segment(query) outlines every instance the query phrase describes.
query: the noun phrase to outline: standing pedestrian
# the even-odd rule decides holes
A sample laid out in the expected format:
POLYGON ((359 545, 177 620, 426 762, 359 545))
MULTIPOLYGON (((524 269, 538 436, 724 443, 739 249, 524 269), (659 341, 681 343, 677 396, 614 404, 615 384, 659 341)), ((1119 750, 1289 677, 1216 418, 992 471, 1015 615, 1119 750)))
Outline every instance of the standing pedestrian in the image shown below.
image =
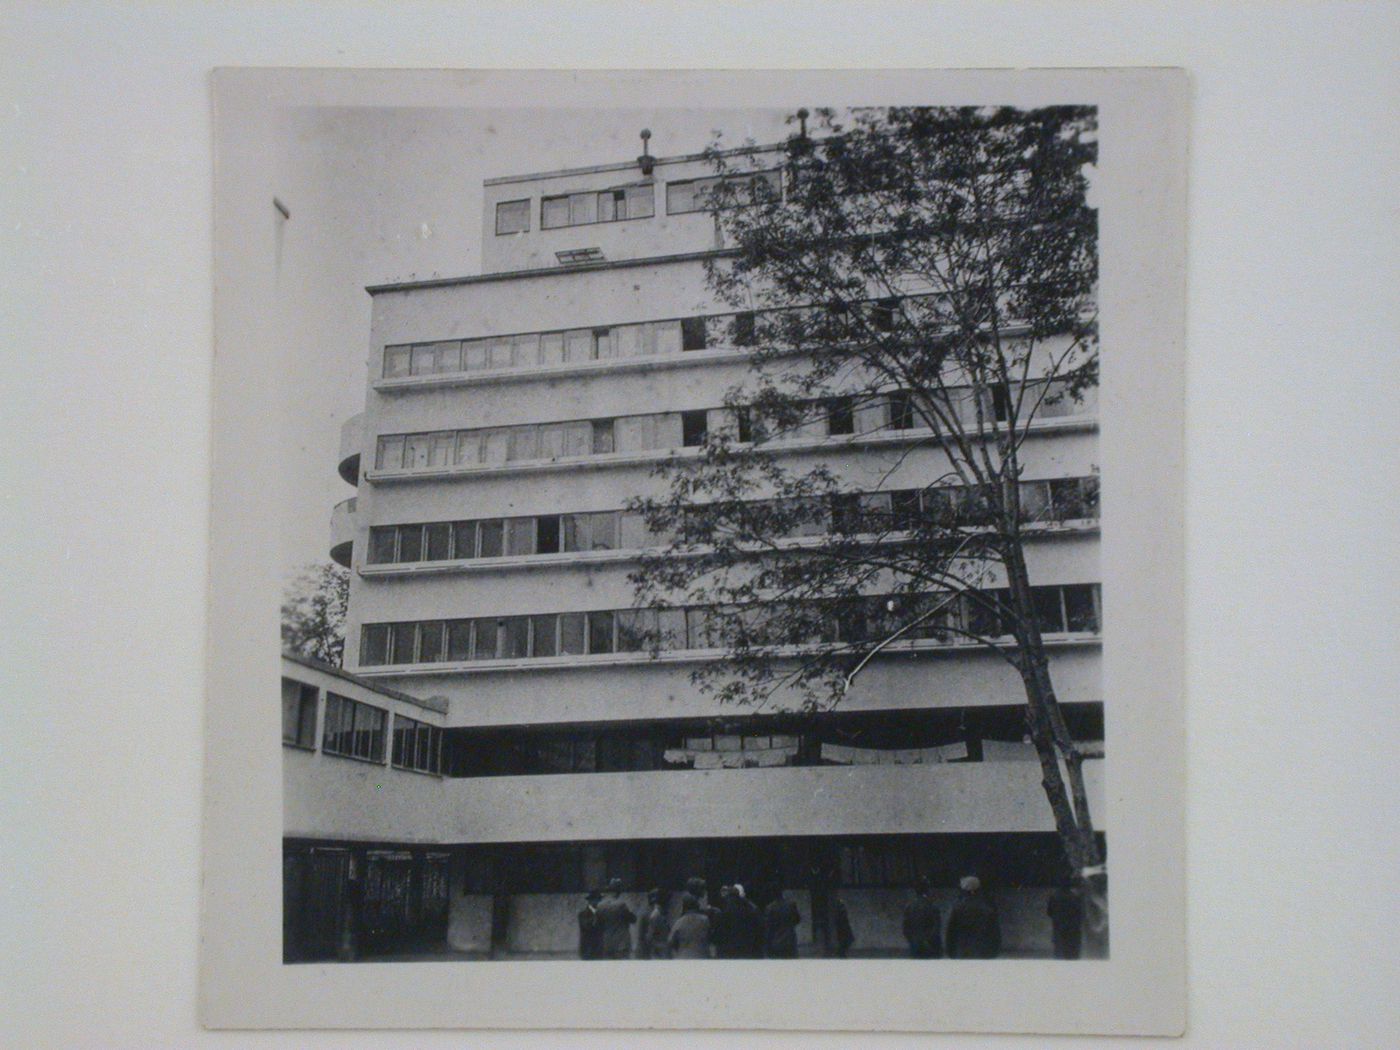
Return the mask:
POLYGON ((1046 910, 1051 922, 1054 958, 1059 959, 1079 959, 1081 955, 1084 917, 1083 899, 1077 889, 1067 882, 1061 884, 1050 896, 1047 902, 1046 910))
POLYGON ((847 906, 843 900, 838 897, 833 897, 832 916, 834 921, 835 949, 835 958, 846 958, 854 941, 854 932, 851 924, 847 906))
POLYGON ((733 887, 725 884, 720 890, 720 901, 718 912, 712 919, 711 940, 717 958, 726 959, 739 958, 741 932, 739 927, 742 922, 739 899, 733 887))
POLYGON ((682 898, 682 914, 672 927, 667 942, 673 959, 710 959, 710 923, 708 918, 700 912, 700 906, 695 896, 687 892, 682 898))
POLYGON ((737 902, 736 925, 739 958, 759 959, 763 958, 766 935, 764 915, 754 902, 748 898, 742 884, 735 883, 734 888, 735 897, 737 902))
POLYGON ((598 920, 598 904, 601 899, 601 894, 595 890, 586 894, 584 907, 578 912, 579 940, 579 958, 583 960, 595 960, 602 957, 601 931, 598 920))
POLYGON ((993 904, 982 891, 980 880, 974 876, 966 876, 960 882, 961 896, 951 910, 946 931, 946 945, 949 958, 962 959, 986 959, 998 957, 1001 950, 1001 937, 999 917, 993 904))
POLYGON ((941 913, 931 897, 929 881, 921 877, 916 884, 916 897, 906 906, 903 917, 903 931, 912 958, 921 959, 941 958, 943 954, 941 923, 941 913))
POLYGON ((637 959, 664 959, 670 956, 667 943, 669 930, 662 906, 662 892, 659 888, 649 891, 647 911, 641 916, 638 926, 637 959))
POLYGON ((797 958, 797 942, 796 929, 802 920, 797 904, 786 898, 782 889, 778 888, 774 899, 765 910, 765 953, 768 958, 797 958))
POLYGON ((636 920, 636 916, 626 902, 621 899, 622 881, 614 877, 609 883, 607 896, 597 907, 597 916, 601 939, 602 957, 609 959, 626 959, 632 956, 631 926, 636 920))

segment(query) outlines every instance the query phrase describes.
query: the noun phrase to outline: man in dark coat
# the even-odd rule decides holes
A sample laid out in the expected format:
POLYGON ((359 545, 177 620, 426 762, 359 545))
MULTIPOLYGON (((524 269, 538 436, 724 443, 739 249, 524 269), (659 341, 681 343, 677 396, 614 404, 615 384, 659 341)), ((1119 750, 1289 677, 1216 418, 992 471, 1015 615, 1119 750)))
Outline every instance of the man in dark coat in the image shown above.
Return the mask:
POLYGON ((717 958, 728 959, 741 958, 741 925, 743 920, 739 899, 733 887, 728 884, 720 888, 720 905, 717 914, 712 918, 711 940, 717 958))
POLYGON ((585 898, 585 905, 578 913, 579 937, 579 958, 583 960, 595 960, 602 957, 602 943, 597 908, 602 895, 596 891, 590 891, 585 898))
POLYGON ((597 906, 597 916, 602 945, 602 957, 608 959, 626 959, 631 957, 632 951, 631 925, 637 920, 635 914, 621 897, 622 881, 615 878, 609 882, 607 897, 597 906))
POLYGON ((909 946, 911 958, 922 959, 941 958, 943 953, 941 929, 942 921, 940 911, 931 898, 929 882, 921 877, 916 884, 916 896, 905 909, 903 919, 903 932, 909 946))
POLYGON ((1084 914, 1083 899, 1074 887, 1066 883, 1058 887, 1048 898, 1046 910, 1051 921, 1054 955, 1055 959, 1079 959, 1081 954, 1084 914))
POLYGON ((999 917, 994 906, 981 890, 980 880, 972 875, 960 880, 961 895, 951 910, 946 931, 947 957, 957 959, 988 959, 997 957, 1002 949, 999 917))
POLYGON ((854 941, 854 933, 850 920, 848 908, 842 899, 835 897, 832 903, 832 914, 834 930, 834 953, 836 958, 846 958, 854 941))
POLYGON ((669 927, 662 905, 663 895, 661 889, 654 889, 648 892, 647 910, 641 917, 638 924, 637 959, 664 959, 669 957, 669 950, 667 944, 669 927))
POLYGON ((700 912, 697 898, 687 891, 681 898, 682 913, 673 926, 668 938, 668 949, 673 959, 710 959, 710 924, 708 918, 700 912))
POLYGON ((781 888, 776 891, 775 899, 770 903, 764 913, 765 927, 765 953, 768 958, 797 958, 797 944, 796 929, 802 919, 796 903, 785 898, 781 888))
POLYGON ((737 942, 736 958, 763 959, 766 934, 763 911, 747 897, 744 886, 736 883, 733 888, 735 903, 735 934, 737 942))

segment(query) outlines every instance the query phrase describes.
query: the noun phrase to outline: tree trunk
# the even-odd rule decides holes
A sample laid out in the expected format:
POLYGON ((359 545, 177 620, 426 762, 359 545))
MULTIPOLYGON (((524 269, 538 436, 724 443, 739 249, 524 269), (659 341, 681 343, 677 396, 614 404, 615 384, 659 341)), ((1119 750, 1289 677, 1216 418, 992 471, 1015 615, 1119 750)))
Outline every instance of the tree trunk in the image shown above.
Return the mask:
POLYGON ((1089 955, 1106 956, 1107 940, 1106 876, 1088 802, 1083 773, 1084 756, 1070 736, 1056 698, 1030 588, 1028 573, 1019 541, 1012 540, 1004 552, 1018 652, 1016 664, 1023 681, 1027 702, 1027 726, 1042 769, 1042 784, 1051 807, 1066 859, 1085 899, 1087 946, 1089 955))

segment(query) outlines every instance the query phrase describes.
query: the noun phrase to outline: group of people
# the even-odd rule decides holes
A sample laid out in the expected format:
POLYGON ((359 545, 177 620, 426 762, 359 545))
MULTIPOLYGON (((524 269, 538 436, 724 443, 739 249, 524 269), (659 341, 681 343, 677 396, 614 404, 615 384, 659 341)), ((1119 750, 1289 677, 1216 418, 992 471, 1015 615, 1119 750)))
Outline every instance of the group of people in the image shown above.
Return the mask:
MULTIPOLYGON (((717 907, 710 902, 703 878, 689 878, 680 899, 680 913, 673 923, 668 919, 663 890, 650 890, 645 910, 639 917, 622 897, 622 880, 612 879, 605 894, 590 891, 578 915, 580 959, 748 959, 797 957, 797 929, 803 920, 797 904, 779 890, 765 909, 750 900, 741 884, 726 885, 720 888, 717 907)), ((914 898, 904 909, 902 928, 912 959, 988 959, 1000 956, 1002 948, 1001 925, 997 908, 975 875, 961 878, 959 896, 949 910, 946 925, 927 879, 918 880, 914 898)), ((1084 909, 1079 895, 1067 885, 1052 893, 1045 908, 1050 919, 1055 958, 1076 960, 1080 956, 1084 909)), ((832 898, 830 931, 833 955, 845 958, 855 939, 845 902, 832 898)))
MULTIPOLYGON (((983 891, 980 879, 970 875, 961 879, 959 896, 951 908, 945 928, 940 910, 933 900, 929 883, 921 878, 916 886, 916 896, 904 910, 903 930, 912 958, 990 959, 1002 953, 1000 919, 994 903, 983 891)), ((1047 899, 1046 911, 1050 919, 1054 957, 1058 959, 1078 959, 1081 953, 1084 910, 1080 896, 1071 886, 1060 886, 1047 899)))
POLYGON ((580 959, 720 959, 797 958, 797 928, 802 920, 797 904, 779 891, 765 909, 750 901, 742 884, 725 885, 720 889, 718 907, 710 902, 703 878, 689 878, 680 899, 680 915, 671 923, 664 908, 664 893, 659 889, 650 890, 644 913, 639 917, 622 898, 622 880, 612 879, 605 894, 590 892, 578 914, 580 959))

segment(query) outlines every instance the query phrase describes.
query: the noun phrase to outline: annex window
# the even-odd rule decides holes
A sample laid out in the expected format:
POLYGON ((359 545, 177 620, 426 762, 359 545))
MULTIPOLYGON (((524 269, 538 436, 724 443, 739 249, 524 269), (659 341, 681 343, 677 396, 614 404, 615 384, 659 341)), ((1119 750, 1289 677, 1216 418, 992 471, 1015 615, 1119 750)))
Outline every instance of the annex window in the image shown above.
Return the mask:
POLYGON ((682 447, 696 447, 704 444, 708 426, 708 413, 706 409, 681 412, 682 434, 682 447))
POLYGON ((422 772, 436 774, 440 772, 441 729, 417 720, 396 714, 393 719, 393 738, 392 763, 395 767, 422 772))
POLYGON ((824 402, 827 420, 827 434, 832 435, 852 435, 855 431, 855 420, 852 399, 848 396, 829 398, 824 402))
POLYGON ((713 210, 721 200, 725 206, 739 206, 778 196, 781 192, 780 173, 775 170, 723 177, 715 176, 704 178, 671 182, 667 184, 667 214, 677 214, 708 210, 713 210), (715 192, 723 185, 723 192, 715 192))
POLYGON ((650 217, 654 215, 654 192, 651 184, 639 184, 598 191, 588 191, 542 198, 541 225, 546 229, 650 217))
POLYGON ((688 317, 681 321, 682 351, 689 351, 705 349, 707 345, 707 326, 705 317, 688 317))
POLYGON ((322 752, 382 762, 385 756, 385 731, 387 712, 381 709, 328 692, 326 700, 326 714, 322 752))
POLYGON ((496 235, 510 234, 528 231, 530 227, 530 199, 524 199, 498 203, 496 207, 496 235))
POLYGON ((318 689, 314 686, 283 677, 282 682, 282 743, 292 746, 309 749, 314 748, 318 689))

